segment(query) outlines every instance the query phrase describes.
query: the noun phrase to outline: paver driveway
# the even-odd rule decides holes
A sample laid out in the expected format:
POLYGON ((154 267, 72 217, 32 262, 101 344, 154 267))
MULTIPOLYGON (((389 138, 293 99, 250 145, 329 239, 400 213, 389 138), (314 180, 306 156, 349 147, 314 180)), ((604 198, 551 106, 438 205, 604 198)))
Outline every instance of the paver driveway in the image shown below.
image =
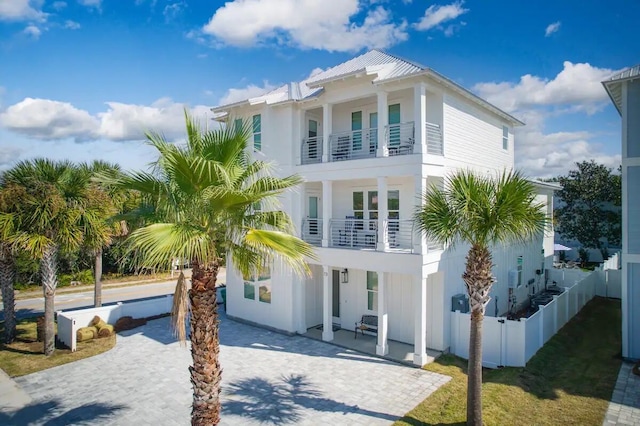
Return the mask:
MULTIPOLYGON (((448 377, 396 364, 300 336, 288 336, 222 318, 220 337, 223 372, 223 402, 222 425, 256 424, 361 425, 387 424, 408 411, 449 379, 448 377)), ((47 424, 188 425, 190 417, 191 389, 188 373, 191 352, 177 343, 170 332, 168 318, 148 322, 147 326, 119 334, 116 348, 101 355, 19 378, 17 382, 34 400, 33 404, 17 413, 14 418, 15 424, 47 424)))

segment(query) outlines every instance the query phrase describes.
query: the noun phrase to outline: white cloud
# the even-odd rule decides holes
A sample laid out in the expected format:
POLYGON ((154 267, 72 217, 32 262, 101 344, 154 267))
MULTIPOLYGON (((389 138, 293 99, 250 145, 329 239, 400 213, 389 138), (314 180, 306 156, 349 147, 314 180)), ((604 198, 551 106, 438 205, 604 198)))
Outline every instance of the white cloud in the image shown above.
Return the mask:
MULTIPOLYGON (((457 18, 470 10, 463 8, 463 1, 457 1, 445 6, 436 5, 432 5, 427 8, 423 17, 418 22, 414 24, 414 28, 420 31, 426 31, 435 28, 440 28, 443 23, 453 20, 457 18)), ((452 34, 453 29, 447 30, 452 34)))
POLYGON ((328 6, 326 0, 236 0, 227 3, 216 11, 208 23, 203 27, 202 31, 223 43, 236 46, 250 46, 260 43, 271 41, 281 44, 291 44, 299 47, 335 51, 353 51, 365 48, 385 48, 407 39, 406 22, 394 22, 391 13, 380 5, 368 11, 361 24, 352 20, 366 4, 359 4, 358 0, 342 0, 333 2, 328 6))
POLYGON ((169 4, 164 8, 163 13, 166 22, 169 22, 177 18, 183 11, 187 6, 187 5, 184 1, 169 4))
POLYGON ((0 21, 4 20, 7 21, 36 21, 41 22, 47 19, 47 14, 41 11, 42 1, 40 0, 2 0, 0 3, 0 21))
POLYGON ((315 67, 306 78, 307 79, 308 79, 317 75, 318 75, 326 70, 319 67, 315 67))
POLYGON ((81 27, 81 25, 77 22, 70 20, 66 20, 64 24, 64 28, 74 30, 80 29, 81 27))
POLYGON ((59 11, 67 7, 67 3, 63 1, 56 1, 52 3, 52 8, 57 11, 59 11))
POLYGON ((0 170, 5 169, 11 167, 15 163, 17 159, 24 150, 22 148, 14 146, 8 146, 4 145, 0 149, 0 170))
POLYGON ((238 102, 262 95, 270 91, 274 90, 277 86, 272 85, 265 81, 262 87, 251 84, 243 88, 232 88, 228 90, 225 94, 219 101, 219 105, 226 105, 238 102))
POLYGON ((503 82, 478 83, 472 89, 494 105, 511 112, 517 111, 524 107, 558 105, 576 105, 581 109, 591 113, 595 112, 608 102, 608 97, 600 82, 615 74, 615 70, 595 67, 587 63, 573 63, 565 61, 561 72, 551 80, 545 79, 528 74, 521 77, 519 83, 503 82))
POLYGON ((80 5, 87 7, 92 7, 97 9, 100 10, 102 4, 102 0, 77 0, 80 5))
POLYGON ((598 162, 614 168, 620 163, 620 155, 606 153, 597 141, 598 135, 585 130, 546 132, 546 123, 550 118, 572 114, 593 115, 609 103, 608 97, 600 82, 614 74, 616 70, 594 67, 587 63, 574 64, 568 61, 563 63, 563 69, 553 79, 546 79, 528 74, 521 77, 517 83, 503 82, 477 83, 472 89, 488 101, 523 120, 527 125, 516 129, 516 166, 524 170, 529 176, 550 177, 565 174, 579 161, 593 159, 598 162))
MULTIPOLYGON (((8 130, 38 140, 53 140, 74 139, 78 142, 103 139, 115 141, 137 140, 144 139, 144 131, 151 130, 162 133, 171 141, 184 135, 184 124, 183 105, 165 97, 148 106, 144 105, 125 104, 116 102, 107 102, 108 110, 93 115, 68 103, 44 99, 25 98, 24 100, 9 107, 0 114, 0 124, 8 130)), ((208 106, 201 105, 190 108, 191 113, 197 117, 206 119, 212 116, 208 106)))
POLYGON ((39 39, 39 38, 42 33, 42 31, 36 26, 32 24, 26 27, 23 31, 24 34, 36 40, 39 39))
POLYGON ((553 23, 548 25, 545 30, 545 37, 548 37, 560 30, 561 22, 559 21, 557 21, 553 23))

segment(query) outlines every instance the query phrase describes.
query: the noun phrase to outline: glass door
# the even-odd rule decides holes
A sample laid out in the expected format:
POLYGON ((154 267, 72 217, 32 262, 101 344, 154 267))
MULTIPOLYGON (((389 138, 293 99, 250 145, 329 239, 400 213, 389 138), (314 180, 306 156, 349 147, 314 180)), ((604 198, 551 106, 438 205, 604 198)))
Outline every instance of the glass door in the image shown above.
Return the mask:
POLYGON ((378 116, 377 112, 373 112, 369 114, 369 151, 371 155, 375 157, 378 144, 378 116))
POLYGON ((392 105, 389 105, 388 109, 389 121, 389 147, 398 147, 400 144, 400 121, 401 119, 400 104, 396 104, 392 105))

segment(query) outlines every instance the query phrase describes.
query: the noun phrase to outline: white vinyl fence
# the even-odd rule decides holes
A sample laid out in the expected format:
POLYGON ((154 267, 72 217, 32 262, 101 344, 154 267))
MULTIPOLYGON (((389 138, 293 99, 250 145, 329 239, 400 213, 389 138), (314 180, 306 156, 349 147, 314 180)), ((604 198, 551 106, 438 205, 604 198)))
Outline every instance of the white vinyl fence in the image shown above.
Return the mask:
POLYGON ((119 302, 115 304, 103 306, 98 308, 92 308, 64 311, 57 311, 58 334, 58 340, 65 345, 69 347, 72 351, 76 351, 76 332, 79 328, 88 326, 91 320, 97 315, 106 322, 113 325, 119 318, 126 316, 130 316, 134 318, 144 318, 171 312, 173 301, 173 295, 163 296, 127 302, 119 302))
MULTIPOLYGON (((509 320, 505 318, 485 317, 482 325, 483 367, 496 368, 502 366, 525 366, 529 359, 576 314, 581 310, 584 305, 596 295, 596 288, 601 278, 598 272, 588 273, 577 270, 561 270, 564 274, 554 279, 560 287, 565 287, 565 292, 558 296, 554 296, 552 301, 545 306, 541 306, 537 312, 528 318, 519 320, 509 320)), ((470 314, 451 312, 451 353, 464 358, 468 358, 469 348, 470 314)))

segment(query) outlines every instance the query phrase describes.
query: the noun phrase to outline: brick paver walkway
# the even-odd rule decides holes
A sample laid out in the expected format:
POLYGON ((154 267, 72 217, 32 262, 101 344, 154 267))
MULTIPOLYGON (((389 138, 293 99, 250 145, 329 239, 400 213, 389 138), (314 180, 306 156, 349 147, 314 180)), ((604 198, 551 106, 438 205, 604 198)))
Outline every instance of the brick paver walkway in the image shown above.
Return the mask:
POLYGON ((640 376, 633 375, 632 370, 633 364, 626 362, 622 364, 609 407, 607 411, 603 425, 607 426, 612 425, 635 425, 640 426, 640 376))
MULTIPOLYGON (((223 368, 223 425, 289 424, 304 425, 364 425, 387 424, 404 414, 447 381, 448 377, 400 365, 299 336, 288 336, 228 320, 223 318, 221 326, 221 361, 223 368)), ((145 425, 189 425, 191 389, 187 368, 190 362, 190 351, 177 343, 170 333, 168 317, 119 335, 116 347, 104 354, 23 377, 15 380, 34 401, 16 413, 5 413, 3 419, 8 423, 42 425, 92 424, 145 425)))

